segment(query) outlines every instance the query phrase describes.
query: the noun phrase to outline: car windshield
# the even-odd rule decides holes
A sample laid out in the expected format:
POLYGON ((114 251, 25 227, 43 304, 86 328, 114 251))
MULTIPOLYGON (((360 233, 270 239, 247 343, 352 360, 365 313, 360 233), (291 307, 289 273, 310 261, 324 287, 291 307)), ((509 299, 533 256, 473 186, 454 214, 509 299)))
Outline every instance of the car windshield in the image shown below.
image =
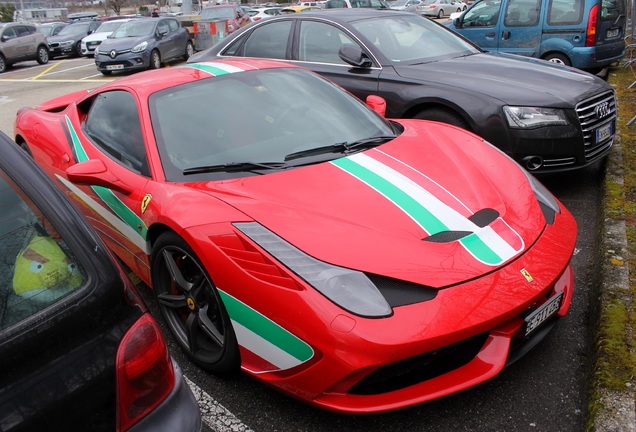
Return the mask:
POLYGON ((50 222, 10 179, 1 169, 0 172, 0 330, 7 328, 39 312, 84 285, 86 278, 85 273, 72 252, 50 222))
POLYGON ((58 34, 58 36, 73 35, 81 33, 87 33, 91 22, 84 22, 82 23, 78 23, 69 25, 63 28, 58 34))
POLYGON ((409 14, 408 16, 402 15, 381 17, 353 22, 354 28, 364 35, 382 54, 393 62, 410 64, 425 63, 476 54, 481 52, 472 45, 450 31, 417 14, 409 14))
POLYGON ((201 12, 201 18, 205 20, 216 19, 230 18, 234 18, 235 13, 234 12, 234 8, 230 7, 220 7, 216 8, 203 9, 201 12))
POLYGON ((97 32, 113 32, 123 24, 123 22, 109 21, 107 21, 100 25, 96 31, 97 32))
POLYGON ((52 25, 43 25, 38 27, 38 30, 46 36, 51 36, 54 26, 52 25))
MULTIPOLYGON (((167 181, 190 181, 219 178, 219 173, 185 175, 201 167, 256 165, 283 165, 287 163, 294 166, 317 162, 301 156, 307 151, 336 145, 335 152, 319 151, 322 161, 339 157, 349 148, 342 148, 342 143, 353 143, 370 138, 393 136, 394 132, 390 124, 357 99, 311 72, 300 69, 285 68, 258 70, 224 75, 170 88, 152 95, 149 100, 153 128, 167 181)), ((205 70, 207 64, 192 65, 205 70)), ((232 176, 249 175, 242 172, 232 176)))
POLYGON ((156 22, 158 22, 154 20, 142 20, 138 21, 124 23, 108 37, 115 38, 137 37, 144 36, 148 36, 153 34, 156 22))

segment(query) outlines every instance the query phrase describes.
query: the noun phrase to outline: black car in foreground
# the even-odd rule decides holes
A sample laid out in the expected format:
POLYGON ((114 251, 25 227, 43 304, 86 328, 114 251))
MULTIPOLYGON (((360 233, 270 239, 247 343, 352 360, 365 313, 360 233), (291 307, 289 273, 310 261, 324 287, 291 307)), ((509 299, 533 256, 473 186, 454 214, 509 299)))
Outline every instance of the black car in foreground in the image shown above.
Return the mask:
POLYGON ((216 45, 191 57, 189 62, 199 62, 218 57, 237 56, 279 59, 299 64, 328 78, 362 99, 372 94, 382 96, 387 102, 387 117, 428 119, 453 124, 474 132, 501 149, 534 173, 572 170, 594 163, 609 153, 616 129, 616 100, 612 87, 600 78, 576 69, 518 56, 486 53, 467 40, 431 20, 409 12, 366 9, 336 9, 275 17, 251 24, 224 39, 216 45))
POLYGON ((101 241, 66 197, 16 144, 0 131, 0 371, 0 431, 199 431, 202 423, 198 406, 177 365, 172 361, 159 328, 128 278, 101 241))
POLYGON ((69 56, 78 57, 82 56, 81 45, 81 40, 86 36, 95 32, 102 22, 94 20, 89 20, 85 21, 76 21, 61 29, 57 35, 48 37, 49 51, 49 56, 52 58, 62 56, 69 56))

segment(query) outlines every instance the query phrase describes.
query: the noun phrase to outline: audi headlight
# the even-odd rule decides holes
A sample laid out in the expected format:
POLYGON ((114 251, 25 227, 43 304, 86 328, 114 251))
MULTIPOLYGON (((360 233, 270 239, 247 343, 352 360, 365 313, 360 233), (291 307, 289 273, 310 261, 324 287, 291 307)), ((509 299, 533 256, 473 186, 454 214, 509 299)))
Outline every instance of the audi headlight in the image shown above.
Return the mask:
POLYGON ((529 129, 554 125, 567 125, 568 121, 564 111, 560 109, 532 107, 522 107, 504 106, 504 112, 510 128, 529 129))
POLYGON ((337 305, 350 312, 365 317, 385 317, 392 315, 392 309, 377 288, 365 274, 361 272, 329 264, 318 260, 306 254, 269 230, 256 222, 250 223, 235 223, 234 226, 292 271, 337 305))
POLYGON ((143 42, 137 45, 131 49, 131 52, 136 53, 145 51, 148 45, 148 42, 146 41, 143 42))

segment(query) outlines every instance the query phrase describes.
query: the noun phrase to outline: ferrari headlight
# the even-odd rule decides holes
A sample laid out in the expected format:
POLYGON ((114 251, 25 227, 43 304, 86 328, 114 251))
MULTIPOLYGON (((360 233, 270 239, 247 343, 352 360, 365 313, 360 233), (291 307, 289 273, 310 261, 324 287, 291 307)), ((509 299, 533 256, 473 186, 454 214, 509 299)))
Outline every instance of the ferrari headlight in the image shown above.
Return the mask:
POLYGON ((131 52, 136 53, 145 51, 148 45, 148 42, 146 41, 143 42, 137 45, 131 49, 131 52))
POLYGON ((567 125, 568 121, 564 111, 559 109, 534 107, 522 107, 504 106, 504 112, 509 125, 512 128, 529 129, 554 125, 567 125))
POLYGON ((357 271, 332 265, 318 260, 306 254, 256 222, 250 223, 237 223, 233 225, 287 267, 337 305, 350 312, 365 317, 385 317, 392 315, 392 309, 377 288, 364 273, 357 271))
POLYGON ((539 203, 547 223, 550 224, 554 223, 556 213, 561 213, 561 210, 557 200, 552 193, 531 174, 524 169, 521 169, 527 177, 536 198, 539 203))

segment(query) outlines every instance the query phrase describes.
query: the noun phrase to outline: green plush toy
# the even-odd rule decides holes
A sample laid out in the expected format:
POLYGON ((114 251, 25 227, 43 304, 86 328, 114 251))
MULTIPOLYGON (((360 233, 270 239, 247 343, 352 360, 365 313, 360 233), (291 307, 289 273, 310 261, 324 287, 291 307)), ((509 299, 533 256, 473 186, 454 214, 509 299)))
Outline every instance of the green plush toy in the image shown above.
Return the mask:
POLYGON ((34 236, 29 243, 17 256, 13 278, 13 288, 15 293, 24 298, 29 298, 36 301, 50 303, 64 295, 81 284, 82 278, 75 263, 64 253, 55 240, 50 237, 34 236))

